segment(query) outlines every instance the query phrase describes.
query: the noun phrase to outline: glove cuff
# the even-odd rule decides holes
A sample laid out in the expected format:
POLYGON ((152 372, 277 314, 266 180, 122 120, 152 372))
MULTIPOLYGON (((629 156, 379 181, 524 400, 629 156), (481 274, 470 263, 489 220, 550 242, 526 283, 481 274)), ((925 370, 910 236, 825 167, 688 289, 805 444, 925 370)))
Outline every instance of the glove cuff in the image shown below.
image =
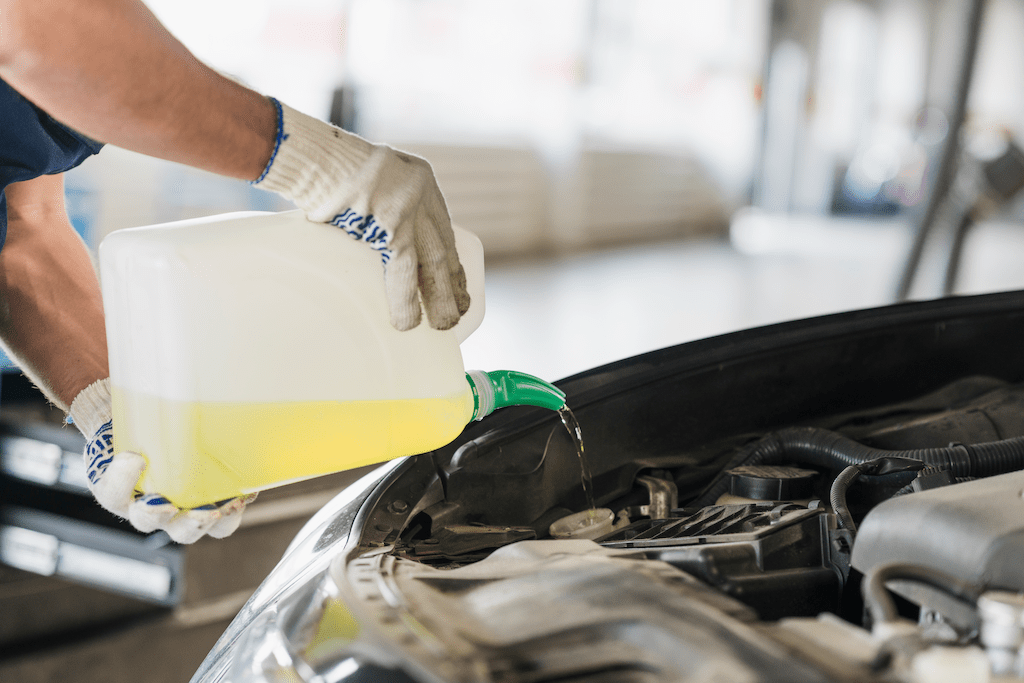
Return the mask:
POLYGON ((97 381, 83 389, 72 402, 69 413, 74 423, 87 439, 92 438, 102 425, 110 421, 112 415, 109 377, 97 381))
MULTIPOLYGON (((262 175, 251 183, 255 187, 274 192, 294 202, 311 220, 328 221, 336 214, 337 199, 335 189, 339 181, 350 181, 373 154, 378 146, 358 136, 295 110, 271 98, 278 110, 277 138, 274 151, 262 175)), ((352 188, 355 195, 359 188, 352 188)))

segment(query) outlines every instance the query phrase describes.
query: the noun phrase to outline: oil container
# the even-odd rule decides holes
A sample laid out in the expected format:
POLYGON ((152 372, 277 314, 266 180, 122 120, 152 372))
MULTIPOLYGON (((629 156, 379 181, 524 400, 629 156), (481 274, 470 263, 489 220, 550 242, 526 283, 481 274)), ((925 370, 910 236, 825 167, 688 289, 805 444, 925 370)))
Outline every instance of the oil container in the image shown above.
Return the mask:
POLYGON ((180 507, 189 508, 281 484, 435 449, 453 440, 474 416, 475 387, 464 371, 459 345, 479 324, 484 313, 483 250, 477 237, 456 227, 456 240, 472 298, 470 310, 453 330, 437 331, 424 322, 411 331, 399 332, 390 325, 380 255, 335 227, 307 221, 300 212, 272 213, 245 212, 113 232, 100 245, 99 256, 110 360, 115 448, 140 453, 149 462, 138 489, 163 495, 180 507))

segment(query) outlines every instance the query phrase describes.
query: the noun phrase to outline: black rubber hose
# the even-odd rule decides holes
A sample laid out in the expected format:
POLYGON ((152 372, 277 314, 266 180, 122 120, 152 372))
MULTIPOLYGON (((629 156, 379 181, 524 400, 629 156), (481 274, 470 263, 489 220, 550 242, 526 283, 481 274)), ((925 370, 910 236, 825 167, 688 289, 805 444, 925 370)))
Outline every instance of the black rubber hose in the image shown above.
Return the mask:
POLYGON ((885 585, 888 580, 906 580, 929 585, 975 608, 981 590, 967 582, 935 569, 921 566, 897 563, 880 566, 869 572, 862 583, 862 590, 865 606, 868 610, 874 624, 896 621, 899 617, 897 608, 885 585))
POLYGON ((836 515, 839 528, 847 529, 852 534, 856 533, 856 525, 846 502, 846 491, 855 479, 861 475, 861 471, 856 465, 851 465, 843 470, 834 481, 830 490, 830 504, 836 515))
MULTIPOLYGON (((889 451, 867 446, 835 432, 812 427, 797 427, 784 429, 767 435, 749 446, 727 466, 726 470, 743 465, 773 465, 791 463, 800 463, 836 471, 874 459, 889 457, 920 460, 926 465, 948 469, 954 477, 984 477, 1024 469, 1024 437, 1017 437, 1001 441, 972 445, 952 444, 948 447, 889 451)), ((713 504, 728 489, 728 481, 724 472, 692 505, 699 507, 713 504)))
POLYGON ((852 536, 856 534, 856 525, 846 501, 847 490, 857 478, 863 475, 871 477, 877 477, 899 473, 918 472, 926 468, 923 462, 917 459, 894 457, 889 456, 871 459, 846 467, 833 482, 829 494, 831 506, 836 515, 839 528, 848 530, 852 536))

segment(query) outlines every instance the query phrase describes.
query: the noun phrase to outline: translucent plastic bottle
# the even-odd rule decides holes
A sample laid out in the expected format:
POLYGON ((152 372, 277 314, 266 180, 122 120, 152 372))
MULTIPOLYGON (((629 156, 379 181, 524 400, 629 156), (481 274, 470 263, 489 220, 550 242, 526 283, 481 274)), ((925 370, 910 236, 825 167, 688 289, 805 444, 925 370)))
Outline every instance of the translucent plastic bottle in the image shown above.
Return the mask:
POLYGON ((138 489, 162 494, 181 508, 189 508, 290 482, 431 450, 451 442, 469 422, 504 404, 527 403, 558 409, 565 396, 546 382, 518 373, 465 373, 458 344, 479 325, 483 315, 483 253, 478 238, 456 227, 456 241, 473 300, 469 311, 452 331, 436 331, 424 323, 411 331, 397 332, 390 324, 379 255, 335 227, 306 221, 298 211, 278 214, 239 213, 111 233, 100 246, 100 268, 107 328, 113 402, 115 449, 141 453, 149 462, 138 489))

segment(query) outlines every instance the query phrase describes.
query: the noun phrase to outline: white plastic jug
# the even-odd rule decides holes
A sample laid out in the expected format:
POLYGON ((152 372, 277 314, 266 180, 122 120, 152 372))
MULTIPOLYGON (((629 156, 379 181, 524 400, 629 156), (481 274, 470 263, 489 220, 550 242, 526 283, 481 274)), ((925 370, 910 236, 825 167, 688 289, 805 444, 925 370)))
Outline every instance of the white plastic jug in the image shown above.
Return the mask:
POLYGON ((473 418, 475 390, 466 380, 459 345, 480 323, 484 313, 483 250, 477 237, 456 227, 456 240, 472 299, 470 310, 452 331, 436 331, 424 322, 412 331, 397 332, 390 323, 379 254, 332 226, 307 221, 300 212, 274 213, 245 212, 113 232, 99 247, 113 398, 115 448, 141 453, 149 462, 139 490, 160 493, 180 507, 189 508, 284 483, 434 449, 452 441, 473 418))

